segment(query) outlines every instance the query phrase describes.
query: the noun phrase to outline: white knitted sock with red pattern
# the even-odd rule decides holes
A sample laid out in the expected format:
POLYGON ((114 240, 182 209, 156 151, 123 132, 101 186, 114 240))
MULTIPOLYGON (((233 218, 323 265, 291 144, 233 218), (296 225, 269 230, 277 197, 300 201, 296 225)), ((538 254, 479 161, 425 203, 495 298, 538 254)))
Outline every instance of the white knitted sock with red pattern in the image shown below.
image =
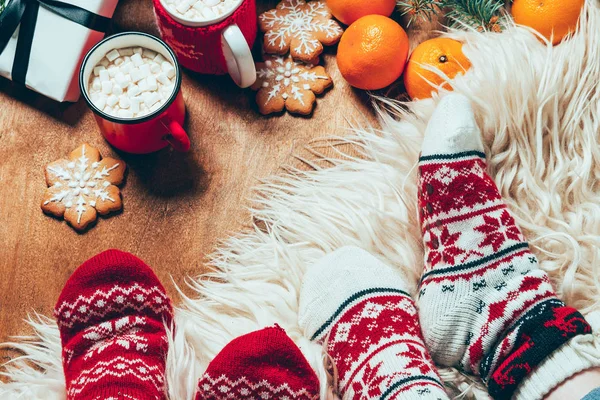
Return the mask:
POLYGON ((479 376, 487 383, 490 394, 496 399, 509 399, 517 391, 526 399, 540 399, 553 387, 571 375, 593 365, 589 358, 581 356, 571 340, 579 335, 589 334, 591 329, 581 314, 558 299, 546 273, 538 268, 536 260, 492 179, 486 172, 486 162, 480 135, 469 100, 462 95, 450 94, 441 100, 428 125, 419 163, 418 205, 425 249, 425 269, 420 284, 419 306, 421 323, 425 340, 434 360, 441 365, 455 367, 479 376))
POLYGON ((326 256, 308 270, 301 289, 299 321, 307 336, 316 341, 326 343, 328 353, 334 360, 339 376, 339 390, 344 399, 447 399, 442 383, 423 341, 414 302, 406 291, 407 286, 402 275, 383 264, 370 254, 358 248, 346 247, 326 256))

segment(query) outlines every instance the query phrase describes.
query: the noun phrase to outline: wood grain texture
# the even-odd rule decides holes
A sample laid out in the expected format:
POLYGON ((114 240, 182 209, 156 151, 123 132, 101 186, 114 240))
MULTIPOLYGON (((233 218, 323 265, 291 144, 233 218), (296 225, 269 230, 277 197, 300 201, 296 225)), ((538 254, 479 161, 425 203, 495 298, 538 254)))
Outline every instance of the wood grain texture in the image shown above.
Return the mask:
MULTIPOLYGON (((65 281, 83 261, 105 249, 117 248, 134 253, 153 267, 174 300, 178 301, 170 276, 180 284, 187 275, 196 276, 204 271, 205 256, 213 250, 218 241, 250 224, 250 217, 244 206, 257 179, 276 173, 279 166, 291 160, 291 154, 315 138, 332 134, 343 135, 350 120, 374 122, 367 95, 347 86, 337 70, 333 49, 328 49, 323 62, 334 81, 334 88, 320 97, 312 118, 296 117, 287 114, 265 118, 258 114, 253 92, 237 88, 228 77, 203 76, 185 72, 182 88, 187 106, 186 128, 191 137, 192 150, 184 155, 168 150, 142 156, 120 153, 109 146, 100 135, 91 113, 83 101, 73 104, 59 104, 0 78, 0 341, 4 342, 11 336, 30 332, 22 318, 34 310, 49 316, 65 281), (97 225, 84 234, 78 234, 64 222, 44 215, 39 207, 45 188, 44 165, 64 156, 84 142, 98 147, 103 155, 123 159, 129 166, 126 182, 122 187, 124 210, 116 215, 99 219, 97 225)), ((144 0, 121 0, 115 15, 112 31, 138 30, 157 34, 151 2, 144 0)), ((275 1, 259 1, 259 12, 276 5, 275 1)))

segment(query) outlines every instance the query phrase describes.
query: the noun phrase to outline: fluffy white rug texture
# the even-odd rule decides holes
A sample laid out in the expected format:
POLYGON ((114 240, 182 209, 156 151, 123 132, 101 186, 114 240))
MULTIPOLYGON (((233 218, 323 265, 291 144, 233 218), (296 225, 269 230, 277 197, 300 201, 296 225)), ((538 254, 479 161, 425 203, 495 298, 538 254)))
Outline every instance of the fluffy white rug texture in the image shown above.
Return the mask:
MULTIPOLYGON (((299 157, 310 169, 285 168, 283 173, 260 183, 251 208, 255 228, 225 240, 210 259, 215 272, 186 281, 196 294, 183 300, 176 312, 177 329, 168 356, 167 376, 170 400, 193 399, 199 377, 216 354, 234 337, 278 323, 300 347, 322 381, 322 398, 326 398, 329 379, 325 366, 327 359, 321 346, 310 342, 297 324, 298 299, 305 269, 325 254, 348 244, 366 249, 388 264, 405 272, 415 288, 423 266, 423 252, 416 211, 416 165, 425 128, 438 99, 401 104, 387 99, 377 100, 381 128, 366 127, 354 129, 342 138, 333 138, 313 143, 307 156, 299 157), (327 146, 334 147, 336 156, 323 156, 322 149, 327 146), (352 156, 343 151, 353 146, 352 156)), ((600 89, 600 6, 597 0, 588 0, 577 34, 556 47, 542 42, 531 30, 513 26, 501 33, 453 32, 446 34, 464 42, 464 50, 473 68, 450 84, 472 100, 489 159, 489 169, 540 261, 540 267, 548 272, 564 301, 582 310, 596 327, 600 310, 600 89)), ((39 316, 30 321, 36 333, 31 337, 19 337, 7 345, 25 354, 4 366, 5 383, 0 385, 0 399, 66 399, 58 330, 52 319, 39 316)), ((451 394, 486 399, 488 394, 477 380, 446 368, 441 372, 451 394)))

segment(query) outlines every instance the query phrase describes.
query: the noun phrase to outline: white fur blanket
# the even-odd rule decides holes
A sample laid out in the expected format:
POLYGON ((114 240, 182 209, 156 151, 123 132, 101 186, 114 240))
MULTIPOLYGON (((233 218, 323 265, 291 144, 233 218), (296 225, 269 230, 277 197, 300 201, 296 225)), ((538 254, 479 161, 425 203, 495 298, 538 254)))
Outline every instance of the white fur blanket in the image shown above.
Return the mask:
MULTIPOLYGON (((422 245, 416 217, 416 163, 425 126, 435 106, 435 100, 402 104, 380 99, 381 129, 356 129, 348 137, 315 142, 305 160, 311 170, 288 168, 284 174, 267 179, 258 187, 252 210, 256 224, 254 229, 226 240, 211 258, 216 272, 187 281, 197 294, 184 300, 177 312, 178 329, 171 346, 168 362, 169 397, 174 400, 193 399, 197 380, 212 359, 232 338, 275 323, 280 324, 300 347, 320 377, 325 398, 328 380, 321 346, 309 342, 297 324, 298 294, 305 268, 326 253, 345 245, 356 245, 371 252, 388 264, 404 270, 416 285, 423 263, 422 245), (350 143, 355 147, 351 157, 340 150, 338 158, 320 156, 319 146, 336 146, 350 143)), ((548 271, 561 295, 569 304, 578 307, 594 321, 593 311, 600 311, 600 145, 600 9, 597 0, 588 0, 577 35, 557 47, 543 43, 525 28, 512 27, 500 34, 454 32, 449 35, 465 42, 465 52, 473 64, 470 72, 452 82, 455 89, 472 99, 489 157, 489 169, 540 260, 540 267, 548 271)), ((4 367, 6 383, 0 384, 0 399, 66 399, 58 331, 53 321, 39 315, 31 322, 37 333, 36 337, 18 338, 9 345, 27 354, 4 367)), ((481 398, 488 396, 472 379, 448 368, 441 373, 452 390, 481 398)))

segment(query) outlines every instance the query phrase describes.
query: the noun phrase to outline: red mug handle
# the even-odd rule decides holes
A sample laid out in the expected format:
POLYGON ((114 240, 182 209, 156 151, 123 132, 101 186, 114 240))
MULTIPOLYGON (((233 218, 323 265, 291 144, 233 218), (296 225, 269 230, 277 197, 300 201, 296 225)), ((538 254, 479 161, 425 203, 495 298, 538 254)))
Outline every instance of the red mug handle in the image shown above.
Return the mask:
POLYGON ((175 150, 181 152, 185 152, 189 151, 190 147, 190 140, 186 132, 183 128, 178 122, 173 120, 168 119, 164 122, 169 131, 169 133, 162 138, 167 141, 175 150))

